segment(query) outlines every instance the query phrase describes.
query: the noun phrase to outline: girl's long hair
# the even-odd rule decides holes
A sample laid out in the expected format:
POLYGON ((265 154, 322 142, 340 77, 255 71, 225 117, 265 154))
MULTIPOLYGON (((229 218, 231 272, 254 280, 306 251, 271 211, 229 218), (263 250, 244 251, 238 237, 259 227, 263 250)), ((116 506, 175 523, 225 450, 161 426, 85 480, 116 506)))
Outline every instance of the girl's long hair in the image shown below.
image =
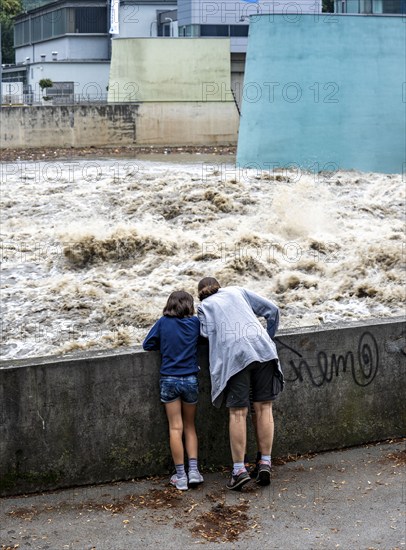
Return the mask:
POLYGON ((180 291, 175 291, 171 293, 165 306, 163 310, 163 314, 164 316, 181 318, 193 316, 194 312, 194 301, 192 295, 182 290, 180 291))
POLYGON ((210 296, 216 293, 221 287, 219 282, 213 277, 205 277, 199 282, 198 287, 198 294, 200 301, 201 301, 210 296))

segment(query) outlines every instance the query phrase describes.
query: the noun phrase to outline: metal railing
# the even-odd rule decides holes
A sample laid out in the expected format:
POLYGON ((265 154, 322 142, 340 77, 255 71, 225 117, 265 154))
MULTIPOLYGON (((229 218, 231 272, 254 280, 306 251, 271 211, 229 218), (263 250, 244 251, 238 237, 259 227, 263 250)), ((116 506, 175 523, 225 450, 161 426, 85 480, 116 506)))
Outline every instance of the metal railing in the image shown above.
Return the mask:
POLYGON ((3 96, 3 100, 2 102, 3 106, 41 106, 64 105, 89 104, 102 104, 107 103, 107 91, 106 93, 90 96, 85 96, 81 94, 53 94, 49 96, 39 93, 30 93, 7 95, 3 96))

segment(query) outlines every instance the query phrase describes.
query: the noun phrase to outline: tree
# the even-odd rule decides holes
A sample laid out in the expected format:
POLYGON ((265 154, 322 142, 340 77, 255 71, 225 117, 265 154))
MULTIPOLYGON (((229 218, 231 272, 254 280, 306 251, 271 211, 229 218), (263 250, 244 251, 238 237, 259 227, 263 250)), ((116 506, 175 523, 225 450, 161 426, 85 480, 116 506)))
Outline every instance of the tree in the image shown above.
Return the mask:
POLYGON ((0 0, 0 14, 1 36, 2 63, 14 63, 15 58, 14 49, 14 22, 13 17, 21 12, 22 10, 21 0, 0 0))

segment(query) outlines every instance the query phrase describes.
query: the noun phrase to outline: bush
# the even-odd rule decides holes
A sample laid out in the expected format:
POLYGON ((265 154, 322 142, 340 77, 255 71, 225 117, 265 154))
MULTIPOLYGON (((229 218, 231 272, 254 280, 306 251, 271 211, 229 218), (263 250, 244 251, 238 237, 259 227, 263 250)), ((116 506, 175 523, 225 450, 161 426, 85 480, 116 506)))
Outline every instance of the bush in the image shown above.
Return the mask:
POLYGON ((46 78, 39 80, 39 85, 41 89, 42 90, 46 88, 50 88, 53 87, 53 83, 51 79, 46 78))

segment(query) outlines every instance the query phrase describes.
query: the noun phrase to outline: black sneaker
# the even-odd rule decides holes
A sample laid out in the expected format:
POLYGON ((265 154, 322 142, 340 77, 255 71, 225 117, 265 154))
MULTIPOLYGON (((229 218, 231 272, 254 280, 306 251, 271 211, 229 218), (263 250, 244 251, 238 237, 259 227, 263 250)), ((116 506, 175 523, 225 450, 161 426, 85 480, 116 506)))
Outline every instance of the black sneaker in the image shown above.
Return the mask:
POLYGON ((270 484, 271 475, 271 466, 269 462, 264 461, 260 460, 258 464, 258 473, 256 478, 256 482, 257 484, 262 486, 266 486, 270 484))
POLYGON ((250 468, 250 463, 247 455, 245 453, 244 460, 244 465, 245 469, 249 472, 250 468))
POLYGON ((226 487, 231 490, 241 490, 242 487, 251 480, 251 479, 248 473, 245 468, 240 470, 239 470, 236 475, 231 475, 231 480, 227 483, 226 487))
POLYGON ((252 479, 256 479, 258 475, 259 462, 261 459, 261 452, 257 452, 255 461, 255 465, 249 472, 250 476, 252 479))

